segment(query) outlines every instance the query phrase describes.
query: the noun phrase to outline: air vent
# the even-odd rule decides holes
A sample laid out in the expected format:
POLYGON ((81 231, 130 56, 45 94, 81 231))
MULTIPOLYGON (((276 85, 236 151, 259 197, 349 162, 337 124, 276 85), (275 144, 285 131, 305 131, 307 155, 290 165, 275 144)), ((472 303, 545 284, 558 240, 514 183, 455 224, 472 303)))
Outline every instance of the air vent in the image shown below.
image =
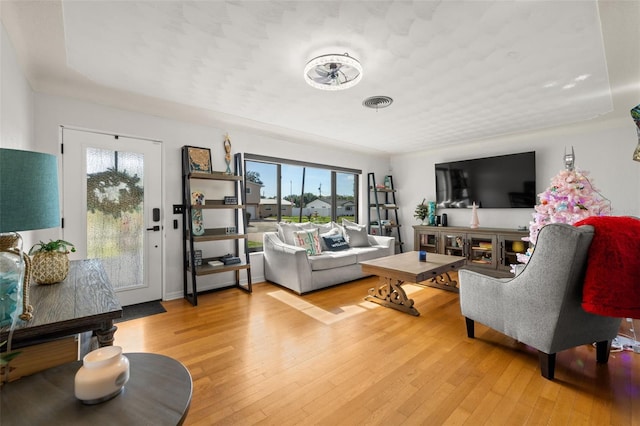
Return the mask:
POLYGON ((386 96, 373 96, 366 99, 362 102, 363 106, 374 109, 378 109, 387 107, 393 103, 393 98, 386 96))

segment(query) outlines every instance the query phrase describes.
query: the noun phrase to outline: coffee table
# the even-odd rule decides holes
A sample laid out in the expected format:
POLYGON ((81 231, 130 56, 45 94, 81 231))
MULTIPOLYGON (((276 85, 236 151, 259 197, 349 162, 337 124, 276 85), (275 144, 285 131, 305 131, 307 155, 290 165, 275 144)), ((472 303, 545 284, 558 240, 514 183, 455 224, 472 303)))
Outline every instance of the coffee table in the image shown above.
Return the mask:
POLYGON ((419 255, 417 251, 404 253, 360 262, 363 274, 379 275, 381 285, 377 288, 370 288, 366 300, 416 316, 421 315, 415 308, 413 299, 409 299, 401 286, 405 282, 417 283, 430 280, 427 285, 451 291, 457 291, 457 282, 450 277, 448 273, 456 270, 465 264, 466 257, 427 253, 427 261, 419 261, 419 255))

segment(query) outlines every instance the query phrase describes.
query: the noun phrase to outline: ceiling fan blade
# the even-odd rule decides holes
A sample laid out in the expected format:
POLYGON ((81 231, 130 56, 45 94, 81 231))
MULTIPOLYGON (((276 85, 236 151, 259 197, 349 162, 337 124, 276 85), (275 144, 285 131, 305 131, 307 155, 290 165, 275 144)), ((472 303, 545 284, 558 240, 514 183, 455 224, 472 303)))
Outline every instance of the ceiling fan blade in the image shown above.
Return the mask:
POLYGON ((323 77, 312 77, 311 79, 317 83, 322 84, 326 84, 330 83, 335 79, 330 76, 325 76, 323 77))

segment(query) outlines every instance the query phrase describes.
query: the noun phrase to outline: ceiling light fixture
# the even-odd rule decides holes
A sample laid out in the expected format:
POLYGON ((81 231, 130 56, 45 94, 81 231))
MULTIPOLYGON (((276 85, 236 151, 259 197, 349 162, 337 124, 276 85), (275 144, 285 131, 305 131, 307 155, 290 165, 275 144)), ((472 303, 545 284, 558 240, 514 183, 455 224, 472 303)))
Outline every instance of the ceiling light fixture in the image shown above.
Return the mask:
POLYGON ((331 91, 344 90, 354 86, 359 83, 362 78, 363 70, 359 61, 345 53, 343 54, 331 54, 318 56, 307 63, 304 70, 304 77, 306 82, 311 86, 318 89, 331 91))

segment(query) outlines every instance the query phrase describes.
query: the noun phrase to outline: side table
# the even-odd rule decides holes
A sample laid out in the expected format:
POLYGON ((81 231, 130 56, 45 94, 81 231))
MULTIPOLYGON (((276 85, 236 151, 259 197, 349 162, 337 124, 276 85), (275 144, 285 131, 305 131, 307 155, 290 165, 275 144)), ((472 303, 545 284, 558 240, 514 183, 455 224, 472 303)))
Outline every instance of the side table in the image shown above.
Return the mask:
MULTIPOLYGON (((71 261, 69 273, 66 279, 59 283, 50 285, 30 285, 30 301, 34 309, 34 318, 28 322, 19 320, 13 334, 12 348, 15 349, 44 341, 90 331, 97 337, 99 347, 112 345, 117 327, 113 325, 113 320, 122 317, 122 309, 100 260, 91 259, 71 261)), ((0 329, 0 341, 8 340, 9 326, 0 329)))
POLYGON ((81 361, 64 364, 3 385, 0 395, 0 424, 8 426, 15 425, 61 424, 68 425, 88 425, 95 426, 119 424, 128 425, 181 425, 186 417, 191 400, 193 387, 191 375, 184 365, 175 359, 163 355, 150 353, 125 353, 130 362, 130 378, 122 392, 111 400, 95 405, 85 405, 74 397, 74 381, 76 373, 82 365, 81 361))

